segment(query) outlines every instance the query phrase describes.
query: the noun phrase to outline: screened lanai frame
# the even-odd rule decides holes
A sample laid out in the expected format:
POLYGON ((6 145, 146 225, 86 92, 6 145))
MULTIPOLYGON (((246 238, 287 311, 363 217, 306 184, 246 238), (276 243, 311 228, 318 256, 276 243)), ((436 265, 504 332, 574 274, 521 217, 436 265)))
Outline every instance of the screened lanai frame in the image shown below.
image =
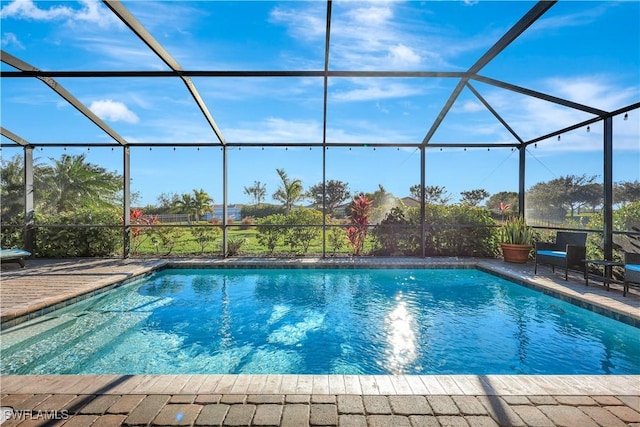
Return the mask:
MULTIPOLYGON (((268 71, 200 70, 185 70, 120 1, 105 0, 104 4, 168 67, 168 71, 44 71, 2 50, 2 61, 20 71, 2 72, 2 78, 24 78, 39 79, 96 125, 114 141, 109 143, 78 143, 73 146, 122 148, 123 182, 124 197, 123 212, 124 257, 129 256, 131 195, 130 178, 131 174, 130 153, 131 147, 204 147, 219 146, 222 152, 222 217, 227 219, 228 153, 230 149, 245 147, 316 147, 322 149, 322 184, 326 184, 326 162, 327 150, 332 147, 359 148, 366 146, 372 147, 413 148, 420 151, 420 171, 422 256, 425 256, 425 196, 426 175, 425 168, 426 150, 442 148, 510 148, 518 150, 518 187, 520 216, 525 214, 525 163, 527 147, 574 130, 602 122, 603 130, 603 161, 604 215, 603 240, 605 258, 612 259, 613 249, 613 118, 640 108, 640 101, 612 111, 607 111, 481 75, 480 71, 557 3, 553 1, 539 1, 525 14, 466 71, 396 71, 334 70, 330 68, 332 11, 333 1, 327 0, 326 7, 324 65, 323 70, 272 70, 268 71), (228 142, 193 81, 210 77, 241 78, 305 78, 322 80, 323 102, 322 140, 318 142, 228 142), (397 78, 446 79, 456 82, 455 87, 420 141, 413 143, 331 141, 327 133, 329 79, 356 78, 397 78), (55 78, 90 78, 103 79, 124 78, 169 78, 181 81, 211 130, 215 143, 133 143, 126 140, 59 83, 55 78), (593 117, 563 128, 528 139, 522 138, 479 92, 475 86, 477 82, 587 113, 593 117), (461 93, 465 89, 471 91, 484 106, 504 127, 514 139, 514 143, 443 143, 434 142, 434 135, 461 93)), ((11 124, 2 123, 1 134, 24 150, 25 174, 25 249, 33 248, 34 207, 33 192, 33 151, 39 147, 67 147, 65 143, 29 142, 10 131, 11 124)), ((228 242, 228 226, 224 220, 222 226, 222 252, 226 257, 228 242)), ((328 226, 325 218, 322 223, 323 237, 322 256, 326 255, 326 230, 328 226)), ((323 205, 323 217, 326 218, 327 208, 323 205)))

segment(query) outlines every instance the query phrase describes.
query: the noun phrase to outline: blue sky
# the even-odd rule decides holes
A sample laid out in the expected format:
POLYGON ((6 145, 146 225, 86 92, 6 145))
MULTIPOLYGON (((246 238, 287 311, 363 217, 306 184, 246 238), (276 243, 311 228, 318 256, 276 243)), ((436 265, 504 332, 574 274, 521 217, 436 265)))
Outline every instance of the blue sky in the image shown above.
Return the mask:
MULTIPOLYGON (((560 1, 478 74, 609 111, 640 101, 640 2, 560 1)), ((465 71, 536 3, 527 1, 461 1, 349 2, 333 1, 329 66, 330 70, 465 71)), ((123 1, 124 5, 186 70, 323 70, 324 64, 326 1, 249 2, 123 1)), ((141 193, 140 204, 154 203, 159 193, 184 193, 200 187, 222 202, 221 155, 217 140, 181 80, 166 78, 55 79, 130 143, 172 143, 178 148, 132 148, 132 190, 141 193), (183 143, 211 143, 211 148, 179 148, 183 143)), ((420 182, 420 153, 412 148, 373 148, 376 143, 420 143, 459 80, 450 78, 330 78, 328 94, 327 141, 367 144, 367 148, 328 148, 326 178, 347 181, 353 191, 374 191, 380 184, 399 197, 408 195, 410 186, 420 182)), ((2 49, 42 70, 165 70, 169 69, 101 3, 87 0, 78 2, 1 1, 2 49)), ((192 78, 228 143, 322 143, 323 123, 323 78, 192 78)), ((113 141, 40 81, 33 79, 2 79, 2 126, 33 143, 68 143, 67 153, 86 152, 90 161, 122 173, 121 150, 77 147, 82 142, 101 143, 113 141)), ((517 191, 517 153, 508 148, 448 148, 427 150, 427 184, 445 186, 454 201, 462 190, 517 191)), ((256 148, 229 150, 229 202, 248 203, 242 189, 257 180, 267 185, 269 196, 278 188, 277 168, 284 168, 292 178, 300 178, 307 187, 322 180, 322 149, 304 147, 256 148)), ((527 157, 527 186, 568 174, 602 176, 602 122, 579 129, 530 147, 527 157)), ((472 85, 525 141, 593 117, 588 114, 474 81, 472 85)), ((435 143, 514 143, 514 138, 468 89, 464 89, 431 141, 435 143)), ((634 109, 626 120, 614 118, 614 180, 640 180, 640 112, 634 109)), ((46 147, 36 155, 43 163, 66 150, 46 147)), ((5 159, 18 150, 3 149, 5 159)), ((1 71, 14 71, 4 62, 1 71)))

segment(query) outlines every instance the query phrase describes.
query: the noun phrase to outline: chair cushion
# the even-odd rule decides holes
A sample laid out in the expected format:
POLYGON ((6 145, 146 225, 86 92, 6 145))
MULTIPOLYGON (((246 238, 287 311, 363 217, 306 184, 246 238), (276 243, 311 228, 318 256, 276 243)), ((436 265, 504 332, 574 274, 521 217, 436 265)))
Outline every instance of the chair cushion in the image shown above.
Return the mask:
POLYGON ((31 255, 30 252, 24 250, 18 249, 0 249, 0 259, 6 259, 4 260, 13 259, 27 257, 31 255))
POLYGON ((635 271, 640 272, 640 264, 626 264, 625 267, 625 269, 632 271, 635 271))
POLYGON ((567 254, 567 253, 563 251, 545 250, 540 250, 536 252, 536 254, 561 258, 566 258, 567 254))

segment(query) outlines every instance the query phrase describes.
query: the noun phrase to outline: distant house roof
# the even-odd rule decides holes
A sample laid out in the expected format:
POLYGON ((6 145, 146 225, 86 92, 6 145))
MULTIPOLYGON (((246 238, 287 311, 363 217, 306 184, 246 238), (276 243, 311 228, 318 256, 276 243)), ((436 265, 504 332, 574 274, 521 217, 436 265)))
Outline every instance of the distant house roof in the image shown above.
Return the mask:
POLYGON ((420 206, 420 202, 417 200, 411 197, 404 197, 400 199, 404 204, 405 206, 410 207, 418 207, 420 206))

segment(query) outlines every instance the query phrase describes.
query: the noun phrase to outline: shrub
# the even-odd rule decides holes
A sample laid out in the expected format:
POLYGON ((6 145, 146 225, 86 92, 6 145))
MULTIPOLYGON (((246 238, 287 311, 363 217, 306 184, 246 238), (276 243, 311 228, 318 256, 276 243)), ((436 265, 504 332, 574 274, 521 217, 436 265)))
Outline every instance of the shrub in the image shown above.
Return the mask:
POLYGON ((157 255, 162 249, 162 255, 167 256, 171 254, 181 240, 186 234, 186 230, 180 227, 155 227, 151 229, 151 241, 155 248, 157 255))
MULTIPOLYGON (((623 207, 613 212, 613 226, 615 231, 627 231, 640 232, 640 202, 634 202, 623 207)), ((622 260, 622 252, 640 252, 640 238, 636 235, 614 235, 614 259, 618 260, 622 260)), ((604 245, 602 233, 589 233, 587 241, 587 258, 594 259, 604 259, 604 245)), ((597 213, 592 216, 588 224, 589 229, 603 230, 604 222, 602 213, 597 213)))
POLYGON ((350 225, 347 229, 347 236, 349 243, 353 248, 354 255, 361 255, 363 251, 364 245, 367 235, 370 220, 369 216, 374 202, 361 193, 359 196, 353 199, 350 208, 350 225))
POLYGON ((246 230, 251 228, 250 226, 254 225, 254 219, 251 217, 245 217, 241 220, 241 224, 243 224, 238 228, 241 230, 246 230))
MULTIPOLYGON (((489 211, 476 207, 465 205, 444 206, 428 204, 425 211, 425 246, 426 254, 432 256, 468 256, 491 257, 497 253, 497 244, 495 224, 489 211)), ((383 255, 414 255, 420 253, 420 208, 412 208, 396 207, 390 211, 380 225, 376 226, 373 232, 379 247, 377 253, 383 255)))
POLYGON ((297 225, 317 225, 322 224, 323 218, 322 212, 317 210, 301 207, 293 210, 286 216, 286 224, 289 225, 284 236, 284 243, 289 245, 293 253, 300 254, 306 254, 313 239, 317 239, 321 234, 321 227, 297 227, 297 225))
POLYGON ((229 238, 227 242, 227 256, 235 256, 240 254, 240 250, 242 246, 246 241, 246 239, 244 238, 229 238))
POLYGON ((35 256, 40 257, 86 257, 109 256, 115 255, 122 246, 123 239, 121 225, 120 227, 121 217, 117 209, 98 209, 80 208, 79 209, 58 214, 42 215, 37 218, 37 224, 52 225, 69 224, 69 227, 41 227, 37 229, 35 241, 35 256), (78 227, 79 224, 90 224, 78 227))
POLYGON ((373 229, 372 234, 379 248, 376 252, 377 255, 393 256, 404 255, 416 255, 420 253, 420 232, 419 221, 412 221, 406 215, 407 208, 401 207, 394 207, 379 224, 373 229))
POLYGON ((286 217, 282 214, 274 214, 257 220, 257 241, 268 249, 269 253, 273 253, 280 240, 284 237, 286 230, 284 226, 286 222, 286 217))
POLYGON ((343 227, 335 226, 343 223, 338 219, 328 219, 326 224, 334 226, 327 227, 326 231, 326 235, 327 243, 333 255, 338 251, 344 247, 347 242, 345 234, 343 227))
POLYGON ((4 248, 23 247, 24 243, 24 213, 14 216, 7 220, 3 219, 1 224, 0 235, 1 246, 4 248))
POLYGON ((241 217, 252 217, 257 219, 266 217, 271 215, 280 214, 285 214, 285 210, 283 206, 262 203, 257 205, 245 205, 241 207, 241 217))
POLYGON ((213 243, 220 233, 220 228, 213 226, 191 226, 191 233, 196 241, 200 248, 200 254, 204 253, 206 248, 209 244, 213 243))

